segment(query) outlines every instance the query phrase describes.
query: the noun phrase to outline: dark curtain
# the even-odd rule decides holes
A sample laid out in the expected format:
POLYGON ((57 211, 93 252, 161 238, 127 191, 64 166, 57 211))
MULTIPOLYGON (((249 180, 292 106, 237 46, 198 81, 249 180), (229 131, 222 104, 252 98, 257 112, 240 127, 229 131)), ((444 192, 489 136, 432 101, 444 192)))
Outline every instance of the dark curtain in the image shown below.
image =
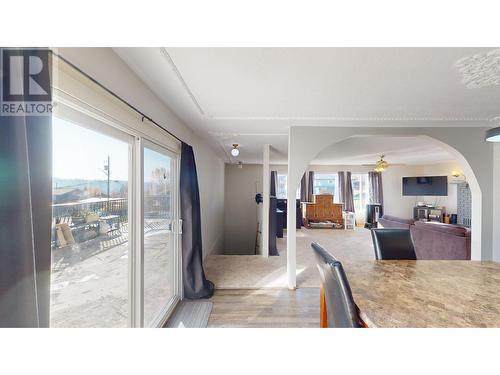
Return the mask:
POLYGON ((307 200, 307 190, 306 185, 307 187, 306 180, 306 174, 304 173, 301 180, 300 187, 300 201, 302 202, 306 202, 307 200))
POLYGON ((270 180, 270 196, 272 197, 276 197, 276 193, 277 177, 277 171, 271 171, 270 180))
POLYGON ((345 194, 345 206, 344 210, 348 212, 355 212, 354 207, 353 197, 353 193, 351 177, 351 172, 347 171, 346 173, 345 194))
MULTIPOLYGON (((52 120, 50 114, 39 116, 14 116, 10 117, 0 116, 0 327, 49 327, 51 246, 52 159, 52 120)), ((49 71, 38 77, 50 86, 49 71)))
POLYGON ((341 172, 338 172, 338 180, 339 198, 339 202, 345 204, 346 199, 345 192, 345 174, 343 171, 339 171, 341 172))
POLYGON ((310 171, 308 177, 307 197, 307 201, 310 202, 314 201, 313 200, 314 190, 314 171, 310 171))
POLYGON ((368 172, 369 184, 369 198, 371 204, 379 204, 383 205, 383 195, 382 178, 382 174, 379 172, 368 172))
POLYGON ((202 246, 200 201, 197 174, 194 155, 192 147, 182 142, 180 177, 180 189, 181 215, 183 228, 182 241, 182 261, 184 297, 190 299, 209 298, 213 295, 214 289, 214 284, 210 281, 206 279, 203 267, 202 246))

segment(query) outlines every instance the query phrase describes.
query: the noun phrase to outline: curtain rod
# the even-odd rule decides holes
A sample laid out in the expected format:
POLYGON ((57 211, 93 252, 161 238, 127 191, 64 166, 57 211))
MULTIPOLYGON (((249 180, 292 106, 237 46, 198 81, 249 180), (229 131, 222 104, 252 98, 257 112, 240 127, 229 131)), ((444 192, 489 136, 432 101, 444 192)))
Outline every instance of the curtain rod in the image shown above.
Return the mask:
POLYGON ((160 125, 160 124, 155 121, 150 117, 145 114, 133 105, 106 87, 88 74, 78 67, 59 54, 51 50, 50 50, 52 54, 56 56, 65 62, 69 65, 87 78, 110 94, 136 112, 142 116, 141 120, 142 122, 146 119, 182 143, 186 143, 174 134, 160 125))

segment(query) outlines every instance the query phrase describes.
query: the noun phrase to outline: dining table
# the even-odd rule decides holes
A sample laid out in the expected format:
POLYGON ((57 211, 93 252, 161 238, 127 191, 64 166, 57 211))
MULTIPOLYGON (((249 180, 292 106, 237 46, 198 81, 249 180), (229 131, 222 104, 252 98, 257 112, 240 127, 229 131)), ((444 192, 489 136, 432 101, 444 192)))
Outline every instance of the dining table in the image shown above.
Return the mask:
POLYGON ((388 328, 417 327, 500 327, 500 264, 489 261, 435 260, 384 260, 344 262, 344 267, 352 292, 354 300, 359 309, 360 317, 368 327, 388 328))

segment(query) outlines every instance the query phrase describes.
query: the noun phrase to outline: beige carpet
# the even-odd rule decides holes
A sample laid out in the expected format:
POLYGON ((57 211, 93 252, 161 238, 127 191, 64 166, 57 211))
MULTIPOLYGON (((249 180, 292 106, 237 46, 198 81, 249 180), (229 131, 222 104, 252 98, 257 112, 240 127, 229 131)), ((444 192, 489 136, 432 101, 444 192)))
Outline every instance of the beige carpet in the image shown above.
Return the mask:
MULTIPOLYGON (((278 249, 281 256, 265 258, 260 256, 244 255, 210 255, 205 261, 205 270, 207 278, 215 283, 217 289, 228 289, 239 288, 243 289, 262 288, 280 288, 287 287, 286 262, 286 231, 284 239, 278 239, 278 249)), ((318 242, 327 249, 341 261, 351 261, 374 259, 370 233, 367 229, 359 228, 352 230, 308 229, 297 230, 297 287, 319 287, 319 277, 315 264, 315 260, 310 246, 311 242, 318 242)))

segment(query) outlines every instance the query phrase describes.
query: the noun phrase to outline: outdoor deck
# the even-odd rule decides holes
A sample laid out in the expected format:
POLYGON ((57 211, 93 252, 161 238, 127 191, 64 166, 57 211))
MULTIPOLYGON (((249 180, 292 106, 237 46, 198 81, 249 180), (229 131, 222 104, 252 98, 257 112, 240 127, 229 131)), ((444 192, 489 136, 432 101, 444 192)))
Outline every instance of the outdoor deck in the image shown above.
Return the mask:
MULTIPOLYGON (((103 236, 78 244, 53 249, 51 300, 51 327, 124 327, 128 326, 129 272, 129 252, 128 233, 124 232, 117 235, 103 236)), ((151 321, 161 308, 166 296, 172 296, 172 272, 167 272, 174 267, 171 243, 171 232, 166 229, 167 225, 153 225, 149 223, 145 226, 144 277, 145 294, 144 299, 145 322, 151 321)))

